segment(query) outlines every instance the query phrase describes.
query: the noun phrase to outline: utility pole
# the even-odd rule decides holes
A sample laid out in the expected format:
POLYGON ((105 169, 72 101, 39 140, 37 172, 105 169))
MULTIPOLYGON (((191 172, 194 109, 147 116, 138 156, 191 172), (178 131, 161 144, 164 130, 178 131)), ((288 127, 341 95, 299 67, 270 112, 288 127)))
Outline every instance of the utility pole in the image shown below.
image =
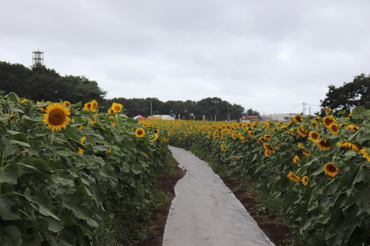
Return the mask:
POLYGON ((306 107, 307 103, 304 102, 302 103, 303 107, 303 115, 306 115, 306 107))
POLYGON ((227 112, 227 121, 230 121, 229 106, 229 102, 227 105, 228 105, 227 112))

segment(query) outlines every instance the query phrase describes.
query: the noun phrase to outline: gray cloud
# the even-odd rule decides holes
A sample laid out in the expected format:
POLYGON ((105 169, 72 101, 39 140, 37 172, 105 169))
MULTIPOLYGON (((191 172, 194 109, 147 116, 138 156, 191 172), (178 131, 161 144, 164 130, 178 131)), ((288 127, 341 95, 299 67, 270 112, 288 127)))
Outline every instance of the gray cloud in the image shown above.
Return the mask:
POLYGON ((303 102, 310 103, 312 112, 319 111, 320 99, 324 99, 329 84, 339 85, 352 81, 353 77, 362 73, 368 74, 370 49, 368 45, 370 41, 368 9, 370 2, 362 1, 274 1, 270 0, 252 1, 230 0, 144 1, 24 1, 2 2, 0 10, 0 56, 2 61, 31 65, 31 51, 36 50, 39 41, 41 51, 45 51, 45 65, 56 70, 61 74, 83 75, 92 80, 96 80, 103 89, 108 91, 108 98, 119 97, 156 97, 163 101, 172 100, 199 100, 203 98, 216 96, 228 101, 269 114, 275 112, 301 112, 303 102))

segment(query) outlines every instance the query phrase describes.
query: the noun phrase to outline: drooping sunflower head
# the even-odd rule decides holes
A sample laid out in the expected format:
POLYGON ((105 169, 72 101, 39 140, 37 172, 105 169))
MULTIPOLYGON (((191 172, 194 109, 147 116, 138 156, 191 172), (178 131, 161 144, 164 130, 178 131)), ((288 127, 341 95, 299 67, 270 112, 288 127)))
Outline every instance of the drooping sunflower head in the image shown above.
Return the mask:
POLYGON ((269 134, 267 134, 263 137, 268 140, 272 139, 272 136, 269 134))
POLYGON ((299 126, 297 130, 298 132, 303 138, 306 137, 306 136, 308 132, 309 131, 305 129, 301 126, 299 126))
POLYGON ((327 163, 324 167, 324 172, 328 175, 332 177, 333 177, 338 174, 339 169, 338 168, 334 163, 327 163))
POLYGON ((91 111, 96 112, 96 111, 98 107, 98 102, 95 100, 94 99, 91 103, 91 111))
POLYGON ((296 155, 293 159, 294 164, 295 163, 298 163, 300 160, 301 159, 297 156, 296 155))
POLYGON ((234 133, 230 134, 232 135, 233 139, 237 139, 237 135, 234 133))
POLYGON ((64 107, 68 108, 71 104, 69 101, 64 101, 63 103, 64 107))
POLYGON ((142 128, 138 128, 135 130, 135 134, 137 138, 138 136, 140 138, 144 136, 145 134, 145 130, 142 128))
POLYGON ((258 142, 265 143, 266 139, 264 137, 260 137, 258 140, 258 142))
POLYGON ((317 142, 319 139, 319 134, 315 131, 311 131, 309 134, 309 139, 314 142, 317 142))
POLYGON ((289 172, 289 174, 287 176, 291 181, 298 182, 302 179, 297 175, 291 172, 289 172))
POLYGON ((330 150, 330 142, 326 139, 321 139, 316 142, 317 143, 317 147, 323 150, 323 151, 330 150))
POLYGON ((358 131, 359 127, 355 125, 350 125, 345 129, 353 131, 358 131))
POLYGON ((331 130, 332 134, 338 134, 339 132, 338 125, 335 123, 333 123, 329 125, 329 129, 331 130))
POLYGON ((297 115, 295 116, 291 119, 295 122, 303 122, 303 119, 301 115, 297 115))
POLYGON ((312 123, 310 124, 316 128, 318 128, 318 124, 315 120, 314 122, 310 122, 312 123))
POLYGON ((308 157, 309 156, 311 155, 311 152, 306 152, 308 151, 303 150, 303 154, 308 157))
POLYGON ((326 114, 330 114, 332 110, 331 108, 327 108, 325 111, 326 114))
POLYGON ((108 114, 114 114, 115 112, 111 107, 108 111, 108 114))
POLYGON ((272 153, 275 153, 275 150, 273 146, 267 143, 263 144, 264 149, 272 153))
POLYGON ((305 185, 307 185, 309 181, 308 177, 306 176, 305 175, 302 179, 302 183, 305 185))
POLYGON ((297 147, 302 150, 304 150, 304 146, 302 144, 298 143, 297 147))
POLYGON ((254 137, 256 135, 251 131, 248 132, 248 133, 250 137, 254 137))
POLYGON ((53 130, 57 130, 58 131, 62 129, 60 128, 66 128, 66 127, 69 123, 71 119, 67 116, 70 115, 69 109, 65 108, 62 104, 58 103, 55 103, 47 107, 47 112, 44 116, 44 120, 43 121, 45 125, 49 128, 53 130))
POLYGON ((294 129, 292 127, 290 130, 290 134, 294 136, 295 134, 294 129))
POLYGON ((114 101, 111 108, 116 112, 114 113, 118 113, 122 110, 123 106, 122 104, 116 103, 114 101))

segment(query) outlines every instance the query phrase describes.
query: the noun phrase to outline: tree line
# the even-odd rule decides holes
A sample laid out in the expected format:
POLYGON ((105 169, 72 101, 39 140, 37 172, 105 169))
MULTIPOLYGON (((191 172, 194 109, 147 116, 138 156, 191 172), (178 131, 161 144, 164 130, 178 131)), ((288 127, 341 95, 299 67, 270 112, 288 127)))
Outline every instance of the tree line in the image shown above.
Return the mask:
MULTIPOLYGON (((164 102, 154 98, 133 98, 129 99, 124 97, 109 99, 105 99, 107 92, 98 86, 97 82, 86 78, 85 76, 74 76, 70 75, 62 76, 53 69, 46 68, 44 65, 38 64, 29 68, 19 64, 12 64, 5 62, 0 62, 0 90, 5 91, 5 94, 13 92, 22 97, 35 101, 68 101, 74 104, 80 101, 84 103, 94 100, 98 101, 101 112, 106 112, 110 106, 114 102, 122 104, 126 110, 124 113, 131 117, 138 115, 146 117, 152 114, 164 114, 171 115, 177 118, 202 120, 204 115, 207 120, 238 120, 242 115, 245 110, 241 105, 236 104, 232 104, 217 97, 211 97, 196 101, 187 100, 187 101, 172 100, 164 102)), ((247 113, 259 116, 259 112, 249 109, 247 113)))
POLYGON ((366 109, 370 109, 370 74, 368 77, 363 73, 354 77, 353 82, 344 82, 343 86, 336 87, 333 85, 328 86, 329 90, 324 100, 320 100, 322 109, 321 110, 321 115, 325 115, 325 108, 331 108, 334 115, 340 111, 345 110, 348 114, 355 108, 362 106, 366 108, 366 109))

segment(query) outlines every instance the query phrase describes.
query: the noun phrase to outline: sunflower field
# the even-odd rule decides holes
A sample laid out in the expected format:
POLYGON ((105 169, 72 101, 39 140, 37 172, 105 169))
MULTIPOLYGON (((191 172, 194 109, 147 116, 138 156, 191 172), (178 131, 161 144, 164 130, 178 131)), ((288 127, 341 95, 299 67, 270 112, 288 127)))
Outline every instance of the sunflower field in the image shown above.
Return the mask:
POLYGON ((151 211, 155 206, 152 196, 156 183, 155 174, 160 171, 165 161, 170 155, 167 141, 160 141, 162 132, 150 126, 145 127, 137 121, 120 115, 123 106, 114 102, 108 114, 99 112, 99 107, 95 100, 84 105, 65 102, 54 103, 50 102, 32 102, 11 93, 5 96, 0 96, 0 245, 5 246, 32 245, 51 245, 55 246, 82 245, 100 245, 97 230, 102 222, 109 217, 115 219, 129 227, 136 221, 150 217, 151 211))
POLYGON ((251 178, 264 193, 272 199, 277 199, 282 205, 281 212, 303 238, 303 244, 310 245, 368 245, 370 241, 370 111, 361 107, 356 109, 347 116, 341 111, 338 117, 330 115, 331 110, 327 108, 325 117, 308 116, 304 118, 300 115, 296 115, 291 122, 285 123, 258 122, 248 123, 197 121, 189 121, 151 122, 157 127, 166 131, 171 144, 181 147, 196 148, 213 157, 223 172, 231 176, 244 180, 251 178))

